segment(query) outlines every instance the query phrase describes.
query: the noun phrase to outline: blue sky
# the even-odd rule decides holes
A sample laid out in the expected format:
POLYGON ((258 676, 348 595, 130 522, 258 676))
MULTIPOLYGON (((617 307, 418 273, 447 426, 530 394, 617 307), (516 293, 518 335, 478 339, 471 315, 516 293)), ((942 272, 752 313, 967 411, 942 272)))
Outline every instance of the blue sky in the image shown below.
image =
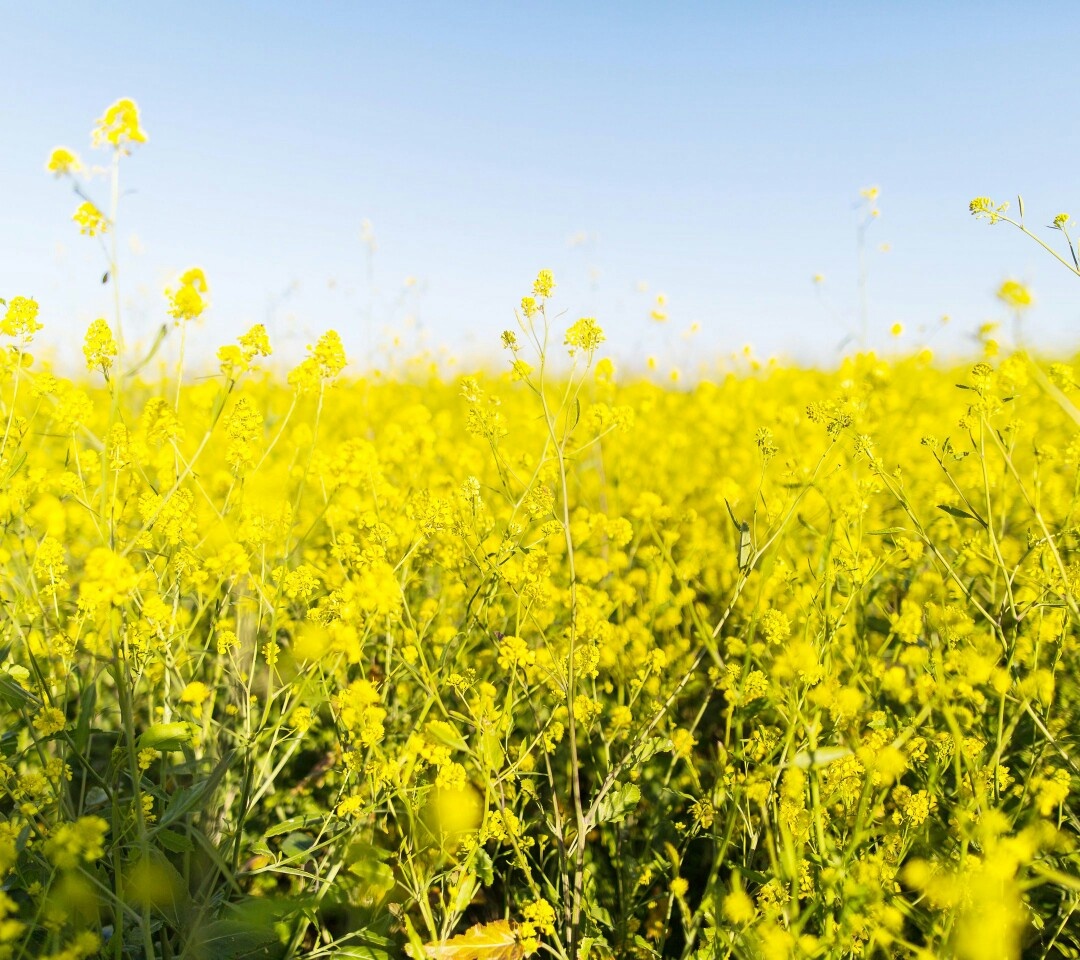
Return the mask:
POLYGON ((855 207, 860 187, 880 185, 882 215, 867 234, 867 291, 872 343, 889 345, 888 326, 901 321, 914 348, 946 313, 953 319, 931 342, 945 350, 962 349, 978 324, 1004 316, 992 293, 1007 275, 1029 281, 1039 301, 1027 322, 1030 336, 1047 345, 1080 342, 1080 282, 1014 230, 976 223, 966 212, 971 196, 1024 197, 1030 223, 1045 223, 1063 209, 1080 216, 1080 128, 1072 113, 1080 16, 1068 3, 583 3, 27 4, 0 0, 0 148, 0 296, 33 295, 42 303, 46 339, 75 344, 89 321, 108 312, 99 251, 69 222, 76 198, 42 170, 46 155, 59 143, 85 152, 93 120, 118 96, 137 99, 151 140, 126 163, 121 227, 128 329, 150 331, 165 318, 161 289, 178 270, 200 264, 210 277, 213 308, 195 339, 213 348, 260 320, 287 353, 333 325, 361 361, 392 327, 410 346, 421 338, 466 356, 491 351, 539 267, 554 269, 566 318, 597 315, 615 354, 629 361, 651 354, 682 364, 752 344, 759 354, 828 362, 846 335, 857 330, 855 207), (653 295, 667 294, 667 324, 649 320, 653 295), (374 226, 374 254, 361 238, 365 218, 374 226))

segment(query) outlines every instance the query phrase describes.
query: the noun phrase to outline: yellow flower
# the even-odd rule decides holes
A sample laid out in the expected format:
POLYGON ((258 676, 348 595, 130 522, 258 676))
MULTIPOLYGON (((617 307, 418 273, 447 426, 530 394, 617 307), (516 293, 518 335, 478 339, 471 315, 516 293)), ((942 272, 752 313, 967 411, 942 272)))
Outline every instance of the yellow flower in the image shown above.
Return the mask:
POLYGON ((521 637, 514 635, 503 636, 499 643, 498 663, 504 670, 513 670, 517 668, 531 666, 535 661, 536 655, 521 637))
POLYGON ((724 916, 733 924, 741 926, 752 920, 755 914, 754 902, 746 892, 741 889, 736 889, 724 897, 722 909, 724 916))
POLYGON ((339 802, 334 811, 335 815, 344 818, 356 815, 364 808, 364 798, 356 793, 345 798, 339 802))
POLYGON ((465 790, 467 782, 467 776, 465 768, 457 762, 450 761, 441 765, 436 780, 436 786, 439 790, 449 792, 461 792, 465 790))
POLYGON ((190 268, 181 275, 178 286, 174 289, 167 288, 165 294, 169 302, 168 313, 179 322, 196 319, 205 311, 207 304, 205 296, 208 292, 208 285, 202 268, 190 268))
POLYGON ((51 153, 46 164, 46 169, 58 177, 75 173, 82 169, 82 164, 77 154, 73 151, 65 147, 57 147, 51 153))
POLYGON ((333 330, 329 330, 319 339, 311 353, 312 358, 318 365, 321 376, 325 379, 331 379, 340 374, 347 362, 343 346, 338 333, 333 330))
POLYGON ((651 319, 657 322, 666 322, 668 318, 668 314, 666 310, 666 296, 660 293, 656 298, 656 303, 650 314, 651 319))
POLYGON ((93 237, 107 232, 109 228, 109 221, 95 205, 89 201, 84 201, 76 210, 72 218, 79 226, 80 233, 93 237))
POLYGON ((540 298, 546 298, 552 295, 555 285, 552 270, 545 269, 540 271, 533 285, 533 296, 540 298))
POLYGON ((580 318, 567 331, 564 343, 569 346, 571 355, 580 350, 591 354, 606 339, 604 333, 594 318, 580 318))
POLYGON ((3 320, 0 320, 0 333, 13 337, 20 337, 28 341, 32 338, 33 334, 42 329, 42 324, 37 319, 39 308, 38 303, 31 298, 16 296, 9 302, 3 320))
POLYGON ((119 150, 130 144, 146 142, 147 136, 140 124, 138 108, 133 100, 125 98, 114 102, 97 121, 92 134, 93 146, 111 145, 119 150))
POLYGON ((992 224, 998 222, 1008 210, 1009 206, 1008 201, 998 204, 989 198, 984 196, 975 198, 969 202, 969 212, 978 219, 985 219, 992 224))
MULTIPOLYGON (((767 609, 761 616, 758 622, 758 628, 766 642, 772 644, 778 644, 787 639, 791 633, 791 626, 788 617, 780 611, 775 609, 767 609)), ((772 456, 777 451, 772 444, 771 433, 769 433, 762 445, 763 451, 770 450, 772 456)))
POLYGON ((1022 311, 1030 307, 1033 302, 1033 297, 1028 287, 1019 281, 1010 279, 1003 282, 997 293, 997 297, 1008 307, 1017 311, 1022 311))
POLYGON ((343 369, 347 361, 343 346, 338 333, 334 329, 325 333, 314 346, 308 345, 309 356, 288 374, 288 383, 301 393, 318 388, 320 384, 325 383, 337 377, 343 369))
POLYGON ((200 681, 194 681, 187 684, 182 692, 180 698, 181 702, 191 704, 197 709, 207 700, 210 695, 210 691, 206 684, 200 681))
POLYGON ((48 737, 64 729, 66 723, 66 719, 62 711, 55 707, 50 706, 40 710, 33 721, 33 725, 43 737, 48 737))
POLYGON ((84 338, 83 350, 88 369, 92 371, 100 369, 107 379, 113 362, 118 352, 118 347, 108 323, 103 319, 99 318, 91 323, 84 338))
POLYGON ((63 545, 53 537, 47 535, 39 542, 35 554, 32 568, 35 576, 46 581, 53 581, 58 580, 64 576, 68 569, 63 545))
POLYGON ((918 826, 926 820, 929 814, 936 806, 936 800, 924 790, 920 790, 908 798, 903 806, 903 812, 913 825, 918 826))
POLYGON ((159 750, 152 748, 139 749, 137 756, 137 762, 140 770, 148 770, 159 756, 159 750))
POLYGON ((45 842, 44 848, 46 857, 59 869, 74 869, 81 862, 90 863, 104 855, 104 838, 109 829, 109 823, 98 815, 79 818, 76 822, 62 824, 54 830, 45 842))
POLYGON ((538 899, 525 905, 523 909, 523 915, 525 919, 533 924, 540 930, 549 935, 553 935, 556 916, 554 908, 547 900, 538 899))
POLYGON ((243 373, 251 369, 253 359, 257 356, 269 356, 272 351, 265 328, 262 324, 255 324, 249 331, 238 338, 238 345, 223 345, 218 351, 221 372, 229 379, 236 380, 243 373))
POLYGON ((237 338, 243 350, 245 359, 249 360, 257 355, 266 357, 271 355, 272 349, 264 324, 255 324, 244 334, 237 338))
POLYGON ((138 584, 138 577, 130 561, 125 557, 106 547, 95 547, 87 556, 80 585, 79 607, 90 609, 106 604, 119 606, 125 603, 138 584))
POLYGON ((672 747, 672 753, 677 757, 688 759, 692 756, 693 749, 697 742, 690 731, 684 728, 676 728, 672 733, 671 737, 672 747))

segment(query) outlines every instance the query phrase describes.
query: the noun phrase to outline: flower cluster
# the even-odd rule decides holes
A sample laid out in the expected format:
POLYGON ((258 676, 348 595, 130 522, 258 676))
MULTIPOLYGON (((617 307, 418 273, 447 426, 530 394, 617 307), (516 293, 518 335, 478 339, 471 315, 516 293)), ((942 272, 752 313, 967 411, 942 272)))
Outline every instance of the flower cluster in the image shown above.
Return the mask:
POLYGON ((179 323, 199 318, 207 307, 208 284, 203 270, 197 267, 186 270, 180 277, 176 285, 165 290, 169 304, 167 313, 179 323))

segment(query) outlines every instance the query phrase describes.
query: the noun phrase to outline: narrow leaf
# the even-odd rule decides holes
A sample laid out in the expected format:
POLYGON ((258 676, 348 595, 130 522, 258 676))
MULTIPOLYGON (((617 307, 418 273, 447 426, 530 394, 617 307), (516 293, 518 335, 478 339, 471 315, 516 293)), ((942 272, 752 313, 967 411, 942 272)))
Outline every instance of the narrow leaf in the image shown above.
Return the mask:
POLYGON ((954 517, 961 519, 967 519, 974 520, 986 528, 986 522, 980 517, 959 508, 945 504, 938 504, 937 508, 954 517))
POLYGON ((133 366, 125 371, 125 377, 131 377, 137 374, 154 357, 168 333, 168 325, 162 324, 147 354, 133 366))

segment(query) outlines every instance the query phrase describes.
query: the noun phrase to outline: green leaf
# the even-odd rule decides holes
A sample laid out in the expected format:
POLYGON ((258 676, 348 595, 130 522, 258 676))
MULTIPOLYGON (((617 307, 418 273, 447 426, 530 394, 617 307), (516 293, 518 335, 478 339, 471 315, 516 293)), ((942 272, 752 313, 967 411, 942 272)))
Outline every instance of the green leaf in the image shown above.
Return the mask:
POLYGON ((26 461, 27 459, 27 455, 26 451, 20 451, 13 460, 8 472, 5 482, 12 479, 18 472, 26 461))
POLYGON ((322 826, 326 820, 326 816, 304 815, 290 818, 268 828, 263 835, 267 839, 294 831, 322 826))
POLYGON ((472 855, 471 860, 474 872, 484 886, 491 886, 494 882, 494 864, 490 855, 481 847, 476 847, 472 855))
POLYGON ((132 377, 138 373, 155 355, 166 337, 169 329, 166 324, 162 324, 157 333, 156 337, 147 354, 133 366, 125 371, 125 377, 132 377))
POLYGON ((11 758, 18 750, 18 730, 9 729, 0 734, 0 756, 11 758))
POLYGON ((41 701, 35 696, 23 688, 20 684, 5 673, 0 673, 0 697, 10 706, 16 709, 31 706, 37 708, 41 707, 41 701))
POLYGON ((84 756, 86 755, 91 733, 91 726, 97 701, 97 684, 89 683, 84 686, 80 696, 78 716, 72 736, 75 748, 78 754, 84 756))
POLYGON ((234 920, 219 920, 204 927, 196 940, 197 946, 195 954, 203 960, 277 960, 284 955, 284 950, 273 930, 234 920))
POLYGON ((103 807, 110 802, 110 798, 107 792, 99 786, 94 786, 87 791, 84 802, 84 811, 88 812, 103 807))
POLYGON ((981 517, 956 507, 946 504, 938 504, 937 508, 954 517, 961 519, 967 519, 974 520, 979 523, 985 528, 987 524, 981 517))
POLYGON ((428 723, 425 727, 424 732, 439 743, 454 750, 467 751, 468 747, 467 743, 458 730, 448 723, 440 720, 435 720, 428 723))
POLYGON ((158 830, 180 819, 200 804, 207 791, 207 781, 201 781, 195 784, 181 789, 172 795, 166 808, 159 821, 158 830))
POLYGON ((652 737, 640 744, 634 752, 634 763, 639 764, 644 763, 651 759, 658 754, 670 751, 672 748, 671 739, 664 737, 652 737))
POLYGON ((628 783, 620 783, 616 781, 610 791, 601 799, 596 812, 596 824, 608 822, 617 823, 625 819, 637 806, 641 798, 640 788, 636 784, 628 783))
POLYGON ((154 838, 163 848, 171 852, 183 854, 193 852, 195 848, 190 838, 179 832, 163 828, 155 833, 154 838))
POLYGON ((393 868, 388 864, 374 858, 359 858, 349 864, 348 871, 359 879, 364 893, 365 900, 375 905, 379 903, 395 888, 396 881, 393 868))
POLYGON ((748 571, 751 565, 753 550, 752 538, 749 525, 746 521, 741 525, 737 555, 737 561, 739 569, 743 571, 748 571))
POLYGON ((653 945, 646 940, 639 934, 634 934, 633 941, 637 948, 638 956, 655 957, 660 957, 653 945))
POLYGON ((748 571, 750 567, 753 551, 752 537, 749 522, 738 520, 730 504, 725 497, 725 503, 731 519, 739 536, 737 548, 737 561, 740 571, 748 571))
POLYGON ((361 840, 355 840, 350 843, 346 852, 346 860, 351 862, 359 860, 366 860, 383 861, 391 857, 390 851, 361 840))
POLYGON ((501 738, 497 732, 490 728, 485 728, 482 732, 480 738, 480 749, 481 757, 487 769, 493 771, 501 770, 505 760, 505 755, 501 738))
POLYGON ((180 925, 181 918, 189 914, 191 902, 185 880, 163 851, 150 847, 139 862, 131 864, 124 877, 123 886, 125 902, 151 908, 174 926, 180 925))
POLYGON ((223 755, 207 779, 198 782, 182 789, 173 794, 166 809, 160 819, 156 829, 160 829, 180 819, 198 806, 217 786, 229 766, 235 751, 230 750, 223 755))
POLYGON ((276 854, 265 841, 260 839, 252 842, 248 848, 248 852, 254 855, 264 856, 272 861, 276 858, 276 854))
POLYGON ((183 744, 191 742, 193 735, 193 728, 191 724, 186 722, 172 722, 152 724, 139 738, 139 749, 154 749, 164 752, 170 752, 179 750, 183 744))
POLYGON ((289 834, 281 844, 282 853, 290 860, 302 858, 314 845, 315 841, 310 835, 299 832, 294 832, 289 834))

